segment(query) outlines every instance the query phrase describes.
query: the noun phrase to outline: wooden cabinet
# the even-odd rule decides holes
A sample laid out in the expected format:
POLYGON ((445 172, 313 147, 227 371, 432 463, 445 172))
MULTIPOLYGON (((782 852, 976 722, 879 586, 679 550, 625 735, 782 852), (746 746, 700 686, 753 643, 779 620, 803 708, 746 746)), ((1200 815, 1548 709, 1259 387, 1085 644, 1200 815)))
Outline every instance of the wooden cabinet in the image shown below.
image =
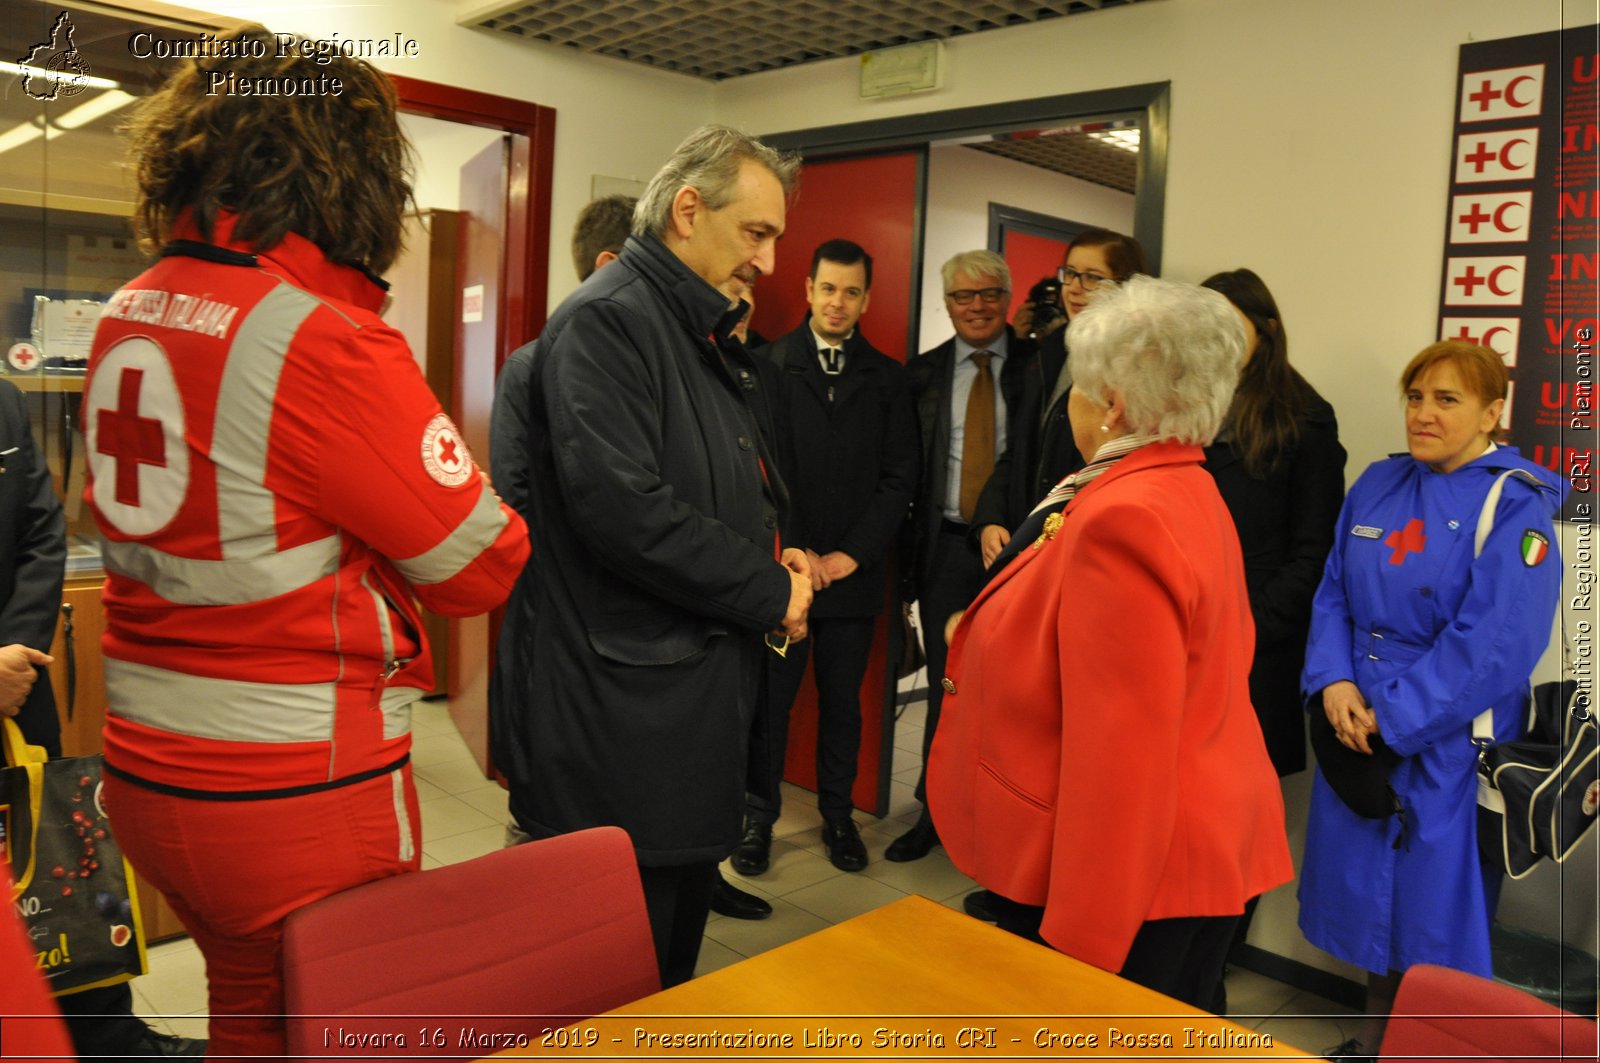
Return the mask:
MULTIPOLYGON (((49 669, 62 725, 62 751, 65 756, 93 755, 102 751, 102 731, 107 705, 99 640, 105 627, 101 598, 102 579, 98 573, 92 577, 69 578, 64 590, 63 605, 71 607, 71 649, 69 653, 66 629, 68 613, 64 608, 50 653, 56 659, 49 669), (69 659, 77 676, 69 697, 69 659)), ((136 885, 146 940, 152 943, 187 933, 155 887, 139 879, 136 885)))

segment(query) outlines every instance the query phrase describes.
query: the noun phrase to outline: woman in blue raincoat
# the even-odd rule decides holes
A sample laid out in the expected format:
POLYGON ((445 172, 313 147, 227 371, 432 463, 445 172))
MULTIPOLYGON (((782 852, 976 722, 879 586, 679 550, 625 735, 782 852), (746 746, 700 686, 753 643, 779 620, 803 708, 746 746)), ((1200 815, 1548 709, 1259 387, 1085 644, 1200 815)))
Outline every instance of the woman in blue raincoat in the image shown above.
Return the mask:
POLYGON ((1451 340, 1431 345, 1414 357, 1401 376, 1409 453, 1376 462, 1365 471, 1345 500, 1315 603, 1302 687, 1311 712, 1324 712, 1343 745, 1369 755, 1374 733, 1399 757, 1389 779, 1401 811, 1381 819, 1363 818, 1344 805, 1317 771, 1299 893, 1301 929, 1312 944, 1369 972, 1367 1021, 1358 1036, 1329 1052, 1334 1057, 1374 1056, 1401 971, 1425 962, 1490 976, 1489 907, 1476 838, 1476 758, 1471 722, 1493 705, 1497 741, 1511 739, 1520 727, 1531 672, 1547 644, 1560 587, 1561 565, 1552 521, 1568 488, 1554 475, 1494 441, 1507 393, 1507 375, 1499 354, 1482 347, 1451 340), (1493 483, 1507 471, 1491 534, 1475 557, 1473 535, 1493 483))

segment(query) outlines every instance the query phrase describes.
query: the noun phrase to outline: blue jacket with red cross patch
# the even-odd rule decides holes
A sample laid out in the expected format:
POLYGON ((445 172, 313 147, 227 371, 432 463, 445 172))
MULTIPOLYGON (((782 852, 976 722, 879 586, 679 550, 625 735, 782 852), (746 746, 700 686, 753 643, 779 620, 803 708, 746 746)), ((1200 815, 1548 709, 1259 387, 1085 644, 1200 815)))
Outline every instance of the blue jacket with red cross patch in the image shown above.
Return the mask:
POLYGON ((1476 751, 1471 735, 1473 718, 1493 706, 1498 740, 1508 740, 1521 729, 1530 676, 1549 640, 1563 572, 1553 524, 1568 485, 1508 447, 1499 447, 1445 475, 1404 454, 1369 466, 1346 498, 1314 607, 1302 686, 1311 712, 1323 712, 1321 691, 1334 681, 1353 680, 1376 715, 1380 734, 1400 758, 1390 778, 1404 815, 1364 820, 1344 806, 1317 773, 1300 889, 1300 925, 1313 945, 1379 974, 1424 962, 1490 975, 1488 921, 1476 844, 1476 751), (1475 557, 1474 539, 1480 513, 1495 479, 1509 469, 1491 532, 1475 557))

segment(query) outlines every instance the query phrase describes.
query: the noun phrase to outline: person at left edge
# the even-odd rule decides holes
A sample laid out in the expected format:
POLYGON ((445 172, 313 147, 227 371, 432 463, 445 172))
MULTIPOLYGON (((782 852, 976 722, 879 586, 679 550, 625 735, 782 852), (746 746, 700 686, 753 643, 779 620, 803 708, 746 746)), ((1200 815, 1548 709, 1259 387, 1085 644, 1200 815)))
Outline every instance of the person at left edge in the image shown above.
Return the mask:
POLYGON ((528 438, 533 554, 523 578, 531 590, 530 606, 509 619, 520 626, 510 643, 524 707, 498 741, 497 763, 510 780, 510 809, 519 827, 537 839, 605 823, 624 827, 635 847, 663 985, 677 984, 693 976, 719 861, 735 846, 741 827, 747 740, 767 648, 804 637, 813 586, 803 551, 780 548, 777 523, 786 495, 744 387, 759 385, 750 354, 729 335, 744 311, 718 288, 770 272, 798 162, 727 126, 704 126, 690 134, 646 187, 621 256, 567 298, 545 326, 532 366, 528 438))
POLYGON ((362 60, 280 48, 262 27, 243 27, 229 56, 184 61, 131 119, 136 232, 160 260, 108 300, 94 340, 83 403, 91 505, 105 543, 106 799, 122 845, 137 870, 165 896, 206 957, 212 1056, 282 1056, 285 1050, 280 955, 281 922, 289 911, 329 894, 419 866, 418 804, 409 764, 411 703, 433 684, 416 600, 445 615, 472 615, 504 601, 528 552, 525 525, 492 491, 424 381, 403 337, 378 316, 409 196, 408 155, 389 78, 362 60), (207 93, 207 73, 221 68, 241 78, 339 77, 344 95, 248 97, 207 93))

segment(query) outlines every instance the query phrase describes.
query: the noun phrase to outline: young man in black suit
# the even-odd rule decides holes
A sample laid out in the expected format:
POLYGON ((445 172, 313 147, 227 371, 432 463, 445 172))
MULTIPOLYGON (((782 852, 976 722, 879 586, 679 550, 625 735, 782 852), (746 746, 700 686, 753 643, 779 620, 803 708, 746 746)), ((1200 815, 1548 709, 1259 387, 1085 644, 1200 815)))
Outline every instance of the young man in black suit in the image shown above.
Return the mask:
POLYGON ((810 311, 805 323, 764 350, 776 371, 774 405, 780 469, 790 488, 795 515, 792 544, 806 548, 816 589, 809 622, 811 639, 768 661, 768 699, 755 728, 745 834, 731 861, 742 874, 760 874, 768 868, 773 825, 779 816, 789 714, 811 657, 818 696, 817 783, 823 840, 832 864, 844 871, 861 871, 869 859, 850 811, 861 736, 860 692, 878 618, 888 597, 885 559, 902 526, 917 480, 917 441, 904 368, 866 342, 857 325, 869 302, 873 259, 849 240, 833 239, 816 248, 805 284, 810 311))

